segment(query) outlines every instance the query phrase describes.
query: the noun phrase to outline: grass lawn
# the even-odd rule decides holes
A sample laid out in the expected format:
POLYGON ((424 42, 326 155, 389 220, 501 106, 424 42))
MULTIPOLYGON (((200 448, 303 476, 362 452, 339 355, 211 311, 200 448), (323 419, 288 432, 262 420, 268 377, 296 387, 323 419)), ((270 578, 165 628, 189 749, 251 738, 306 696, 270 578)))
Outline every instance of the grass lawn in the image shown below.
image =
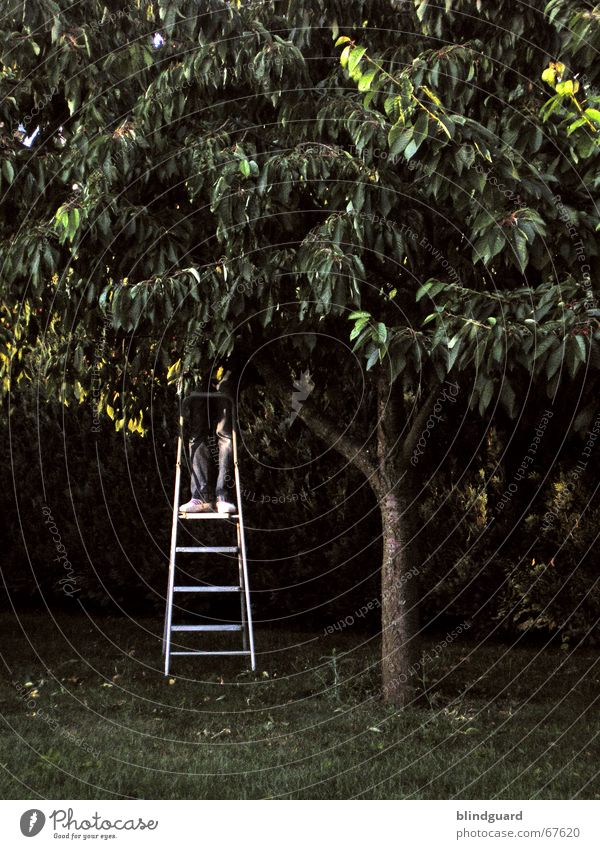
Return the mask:
POLYGON ((557 649, 518 648, 476 643, 465 634, 425 664, 428 704, 399 712, 383 705, 378 694, 378 640, 347 632, 330 635, 257 629, 258 672, 243 671, 244 658, 174 659, 174 676, 168 680, 161 674, 161 618, 136 620, 90 617, 84 614, 52 620, 47 614, 1 617, 3 675, 0 700, 4 731, 0 739, 1 798, 192 798, 419 798, 600 798, 597 697, 599 673, 597 652, 582 650, 566 655, 557 649))

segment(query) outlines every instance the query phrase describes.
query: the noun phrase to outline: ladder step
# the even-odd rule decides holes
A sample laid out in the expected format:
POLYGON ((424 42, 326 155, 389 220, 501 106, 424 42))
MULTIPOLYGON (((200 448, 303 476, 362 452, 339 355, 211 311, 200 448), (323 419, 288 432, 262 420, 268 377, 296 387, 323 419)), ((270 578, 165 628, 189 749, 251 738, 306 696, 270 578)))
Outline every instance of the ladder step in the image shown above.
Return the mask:
POLYGON ((171 656, 176 655, 197 655, 195 656, 202 655, 204 656, 209 655, 248 655, 251 653, 248 651, 171 651, 170 654, 171 656))
POLYGON ((182 547, 176 547, 176 553, 238 553, 239 549, 238 546, 184 546, 182 547))
POLYGON ((237 514, 202 513, 179 513, 179 518, 186 520, 224 520, 239 519, 239 515, 237 514))
POLYGON ((240 592, 242 588, 239 586, 218 586, 214 585, 208 586, 202 586, 194 585, 192 586, 174 586, 173 589, 176 592, 240 592))
POLYGON ((171 631, 200 631, 204 632, 211 631, 209 632, 222 631, 241 631, 243 626, 241 625, 175 625, 171 626, 171 631))

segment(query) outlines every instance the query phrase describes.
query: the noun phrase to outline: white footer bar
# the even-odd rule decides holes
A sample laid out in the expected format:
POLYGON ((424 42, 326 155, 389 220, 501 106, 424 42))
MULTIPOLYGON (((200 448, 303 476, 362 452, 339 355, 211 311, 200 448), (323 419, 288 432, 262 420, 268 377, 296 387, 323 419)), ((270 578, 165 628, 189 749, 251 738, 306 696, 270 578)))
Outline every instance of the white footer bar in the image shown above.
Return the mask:
POLYGON ((460 847, 526 847, 549 846, 558 849, 596 849, 600 844, 600 801, 344 801, 300 801, 280 800, 266 811, 263 801, 93 800, 37 800, 0 801, 0 822, 4 845, 8 847, 58 845, 64 844, 164 847, 184 840, 200 847, 215 844, 227 847, 245 844, 253 834, 250 844, 266 848, 304 849, 308 846, 359 849, 378 846, 435 848, 460 847), (35 836, 35 844, 28 841, 35 836))

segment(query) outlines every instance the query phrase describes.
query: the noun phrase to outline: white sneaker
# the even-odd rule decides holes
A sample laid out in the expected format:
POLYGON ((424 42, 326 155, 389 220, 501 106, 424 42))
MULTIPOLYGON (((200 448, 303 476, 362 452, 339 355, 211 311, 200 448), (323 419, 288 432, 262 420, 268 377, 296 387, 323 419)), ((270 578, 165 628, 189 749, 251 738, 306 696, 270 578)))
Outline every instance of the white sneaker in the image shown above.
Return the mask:
POLYGON ((217 498, 217 512, 220 514, 233 514, 237 513, 237 509, 236 505, 222 498, 217 498))
POLYGON ((203 501, 200 499, 192 498, 189 502, 179 507, 179 512, 184 514, 191 513, 200 513, 215 512, 212 503, 203 501))

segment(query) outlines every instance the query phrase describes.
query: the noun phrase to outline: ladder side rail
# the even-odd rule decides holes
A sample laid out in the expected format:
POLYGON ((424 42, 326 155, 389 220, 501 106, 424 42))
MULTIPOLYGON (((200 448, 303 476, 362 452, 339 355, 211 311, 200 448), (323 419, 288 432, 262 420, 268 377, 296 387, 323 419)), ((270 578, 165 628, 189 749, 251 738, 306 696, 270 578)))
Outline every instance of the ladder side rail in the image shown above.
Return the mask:
POLYGON ((244 590, 243 560, 242 559, 242 546, 240 532, 239 519, 236 523, 236 529, 238 548, 238 582, 240 589, 240 610, 242 629, 242 642, 244 651, 248 649, 247 621, 246 616, 246 600, 244 590))
POLYGON ((251 664, 251 669, 254 671, 256 667, 252 616, 250 602, 250 597, 244 526, 242 498, 237 451, 237 423, 234 418, 234 425, 232 431, 234 463, 234 473, 236 485, 236 491, 238 495, 238 531, 240 543, 240 554, 242 563, 243 585, 243 591, 246 604, 247 627, 251 664))
POLYGON ((235 422, 232 434, 234 477, 236 496, 236 505, 238 509, 238 516, 236 522, 236 529, 238 560, 238 583, 240 587, 240 612, 242 628, 242 647, 246 652, 248 649, 248 628, 246 612, 247 599, 245 593, 245 584, 242 551, 244 549, 240 531, 240 515, 243 520, 243 513, 240 514, 241 495, 242 496, 239 476, 234 475, 237 468, 237 431, 235 426, 238 422, 235 422))
POLYGON ((169 564, 169 571, 167 605, 165 619, 164 645, 165 665, 165 675, 169 674, 171 638, 171 633, 173 598, 173 590, 175 577, 178 519, 180 495, 181 469, 183 434, 183 411, 180 411, 179 422, 179 430, 177 446, 176 469, 174 491, 172 525, 169 564))

